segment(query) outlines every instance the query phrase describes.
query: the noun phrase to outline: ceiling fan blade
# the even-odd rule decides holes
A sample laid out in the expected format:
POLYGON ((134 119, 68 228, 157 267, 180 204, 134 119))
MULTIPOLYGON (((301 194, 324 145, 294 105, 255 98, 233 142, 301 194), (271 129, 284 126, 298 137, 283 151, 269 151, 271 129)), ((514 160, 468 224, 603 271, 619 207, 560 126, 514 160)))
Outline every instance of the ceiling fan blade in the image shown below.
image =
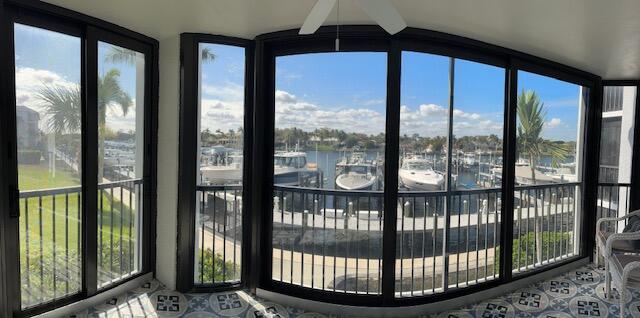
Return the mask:
POLYGON ((306 34, 312 34, 324 23, 328 16, 331 12, 337 0, 318 0, 307 17, 305 21, 300 29, 299 34, 303 35, 306 34))
POLYGON ((366 13, 384 29, 390 34, 395 34, 407 27, 406 23, 392 4, 387 0, 358 0, 359 5, 363 8, 366 13))

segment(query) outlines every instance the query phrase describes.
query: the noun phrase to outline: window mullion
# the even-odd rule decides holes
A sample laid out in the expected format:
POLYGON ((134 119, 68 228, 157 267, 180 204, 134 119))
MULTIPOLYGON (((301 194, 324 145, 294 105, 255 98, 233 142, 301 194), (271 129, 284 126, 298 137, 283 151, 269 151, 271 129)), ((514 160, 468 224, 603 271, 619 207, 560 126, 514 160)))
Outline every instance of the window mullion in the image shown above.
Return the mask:
POLYGON ((455 58, 451 57, 449 60, 449 87, 448 110, 448 122, 447 145, 447 152, 446 171, 447 175, 445 202, 445 207, 444 211, 445 217, 445 224, 443 230, 443 274, 442 287, 444 292, 446 292, 448 288, 449 262, 448 247, 449 243, 449 231, 451 220, 451 208, 453 204, 451 196, 452 184, 452 179, 451 175, 452 171, 453 136, 453 114, 454 106, 455 72, 455 58))
POLYGON ((387 57, 387 84, 386 137, 385 158, 390 160, 385 160, 384 183, 384 201, 383 250, 382 283, 382 290, 383 302, 388 304, 393 302, 395 297, 395 281, 396 245, 398 190, 398 168, 399 148, 398 144, 400 131, 400 103, 401 59, 401 51, 397 41, 393 41, 387 57))
POLYGON ((513 215, 515 188, 516 137, 517 89, 517 70, 514 66, 510 66, 506 71, 505 92, 505 106, 504 127, 503 157, 502 182, 502 191, 501 210, 502 218, 500 238, 501 238, 500 261, 500 271, 501 279, 505 281, 511 280, 512 274, 512 255, 514 219, 513 215))
POLYGON ((98 111, 97 107, 98 97, 98 41, 95 28, 88 27, 83 45, 81 81, 82 99, 83 104, 82 111, 82 227, 83 253, 83 290, 88 297, 97 293, 97 265, 98 245, 97 234, 98 215, 97 210, 98 154, 98 111))

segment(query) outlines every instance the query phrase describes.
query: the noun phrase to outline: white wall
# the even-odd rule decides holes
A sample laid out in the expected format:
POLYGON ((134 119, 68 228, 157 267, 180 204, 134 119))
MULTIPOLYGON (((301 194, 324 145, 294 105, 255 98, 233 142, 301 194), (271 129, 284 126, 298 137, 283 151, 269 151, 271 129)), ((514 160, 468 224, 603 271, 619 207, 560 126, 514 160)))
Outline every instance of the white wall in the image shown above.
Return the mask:
POLYGON ((180 36, 176 35, 159 41, 160 46, 159 59, 159 105, 157 177, 157 202, 156 277, 170 289, 175 289, 176 280, 177 222, 178 167, 179 104, 180 36))

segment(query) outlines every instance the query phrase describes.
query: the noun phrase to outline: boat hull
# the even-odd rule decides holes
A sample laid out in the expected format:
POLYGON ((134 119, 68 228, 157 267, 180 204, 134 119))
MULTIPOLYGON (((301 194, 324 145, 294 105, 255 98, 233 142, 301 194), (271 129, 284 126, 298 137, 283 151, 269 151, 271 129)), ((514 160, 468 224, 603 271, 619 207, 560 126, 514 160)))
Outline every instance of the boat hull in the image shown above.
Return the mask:
POLYGON ((336 182, 336 188, 344 190, 373 190, 376 183, 377 177, 365 178, 358 178, 357 182, 352 181, 353 176, 347 174, 343 174, 336 177, 335 184, 336 182))
POLYGON ((431 182, 428 182, 424 180, 418 180, 407 175, 407 173, 399 172, 399 180, 402 185, 410 190, 417 191, 435 191, 442 190, 442 185, 443 187, 444 182, 443 178, 439 180, 435 180, 431 182))

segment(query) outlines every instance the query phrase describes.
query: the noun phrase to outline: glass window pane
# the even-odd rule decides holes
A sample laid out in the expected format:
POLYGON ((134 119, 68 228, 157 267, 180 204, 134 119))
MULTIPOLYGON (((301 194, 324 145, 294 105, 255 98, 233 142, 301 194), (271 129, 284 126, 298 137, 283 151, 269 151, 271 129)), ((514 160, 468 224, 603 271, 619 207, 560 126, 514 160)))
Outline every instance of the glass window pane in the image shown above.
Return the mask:
POLYGON ((143 197, 144 138, 145 54, 99 41, 98 48, 98 186, 98 285, 102 287, 137 273, 140 269, 141 255, 141 233, 143 197))
POLYGON ((514 273, 524 272, 577 254, 579 250, 579 236, 580 186, 575 183, 580 181, 583 149, 583 129, 585 104, 588 96, 588 89, 575 84, 536 74, 518 71, 517 119, 517 148, 515 168, 515 212, 513 262, 514 273))
POLYGON ((443 292, 445 284, 450 288, 459 288, 498 277, 497 261, 500 225, 498 219, 500 205, 505 69, 448 57, 416 52, 403 52, 402 61, 399 188, 398 209, 398 228, 396 252, 396 297, 408 297, 443 292), (447 214, 451 215, 448 229, 448 273, 445 273, 444 236, 447 214), (451 85, 453 83, 453 113, 449 112, 451 85), (453 147, 450 161, 447 152, 450 139, 453 147), (447 172, 450 171, 451 185, 447 186, 447 172), (462 192, 451 193, 452 190, 467 190, 462 192), (448 132, 451 126, 453 136, 448 132), (445 274, 449 281, 444 281, 445 274))
POLYGON ((385 137, 387 57, 385 53, 367 52, 342 52, 284 56, 276 58, 274 183, 273 244, 273 280, 319 289, 374 294, 380 293, 382 237, 382 198, 385 137), (321 188, 321 192, 312 192, 307 188, 321 188))
POLYGON ((215 284, 239 281, 241 273, 242 219, 242 187, 243 175, 245 72, 245 48, 226 45, 202 43, 199 47, 200 58, 199 65, 199 130, 197 177, 197 183, 200 187, 196 194, 196 242, 194 280, 195 284, 215 284))
POLYGON ((20 219, 19 223, 21 291, 22 307, 26 308, 79 292, 81 288, 82 267, 81 252, 81 149, 81 102, 80 98, 81 60, 81 38, 14 23, 15 52, 16 109, 20 219))

